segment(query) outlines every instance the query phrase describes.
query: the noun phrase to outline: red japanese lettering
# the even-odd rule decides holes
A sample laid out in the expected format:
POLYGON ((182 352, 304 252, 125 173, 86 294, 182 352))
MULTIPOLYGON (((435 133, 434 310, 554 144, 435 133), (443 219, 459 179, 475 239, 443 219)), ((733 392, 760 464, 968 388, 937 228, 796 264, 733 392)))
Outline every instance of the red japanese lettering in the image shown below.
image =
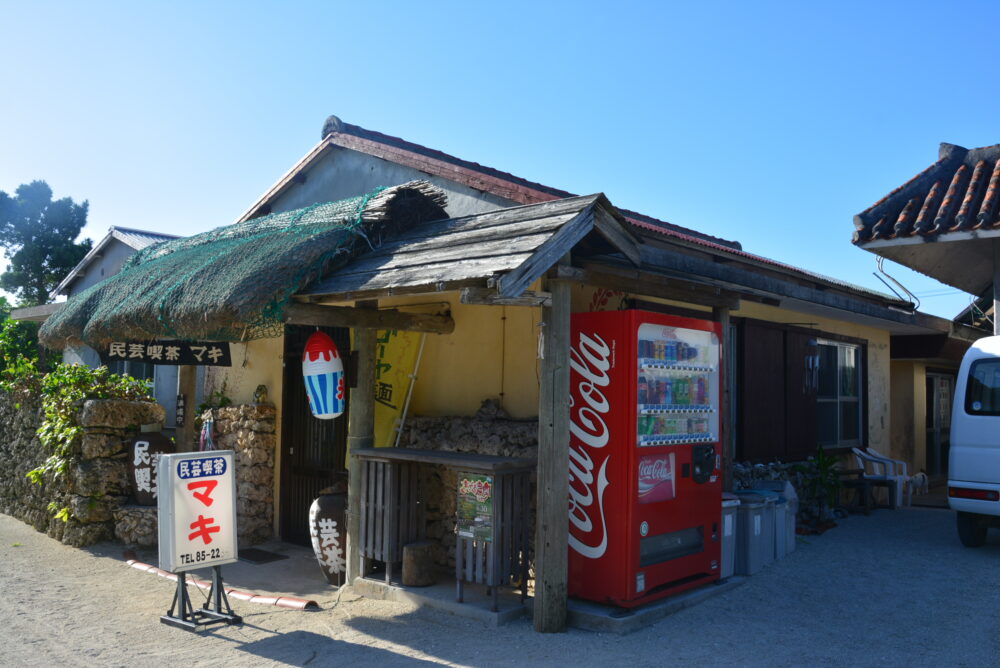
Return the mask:
POLYGON ((199 515, 197 520, 190 525, 190 529, 197 529, 188 535, 189 540, 193 540, 200 537, 206 545, 212 542, 212 533, 216 533, 221 531, 221 527, 217 526, 212 526, 215 522, 214 518, 206 518, 202 515, 199 515))
POLYGON ((193 492, 193 496, 207 506, 211 506, 214 501, 210 496, 218 484, 218 480, 198 480, 187 484, 188 490, 192 490, 203 488, 204 491, 197 491, 193 492))

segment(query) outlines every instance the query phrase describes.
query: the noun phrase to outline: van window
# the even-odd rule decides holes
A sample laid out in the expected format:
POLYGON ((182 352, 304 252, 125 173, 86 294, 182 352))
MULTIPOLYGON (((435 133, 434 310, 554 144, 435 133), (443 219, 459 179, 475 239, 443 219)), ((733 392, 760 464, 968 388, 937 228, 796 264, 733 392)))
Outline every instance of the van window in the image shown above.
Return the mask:
POLYGON ((973 362, 970 368, 965 401, 965 409, 968 414, 979 415, 1000 415, 1000 360, 994 359, 982 359, 973 362))

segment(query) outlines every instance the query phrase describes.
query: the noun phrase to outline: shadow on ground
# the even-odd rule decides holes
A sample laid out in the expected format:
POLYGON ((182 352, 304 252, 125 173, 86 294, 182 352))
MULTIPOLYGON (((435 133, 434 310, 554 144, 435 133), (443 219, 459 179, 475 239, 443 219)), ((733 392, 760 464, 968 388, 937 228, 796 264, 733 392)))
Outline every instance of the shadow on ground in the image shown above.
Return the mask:
POLYGON ((336 640, 324 635, 306 631, 293 631, 242 644, 235 646, 238 651, 292 666, 322 665, 340 664, 347 662, 356 663, 360 665, 395 666, 420 666, 433 665, 432 662, 402 656, 392 651, 336 640))

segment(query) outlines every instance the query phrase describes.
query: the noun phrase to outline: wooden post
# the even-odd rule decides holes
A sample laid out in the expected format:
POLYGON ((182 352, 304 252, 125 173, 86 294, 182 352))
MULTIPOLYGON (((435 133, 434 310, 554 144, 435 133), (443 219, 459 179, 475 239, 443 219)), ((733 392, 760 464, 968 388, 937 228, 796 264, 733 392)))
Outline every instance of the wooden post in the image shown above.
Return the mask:
MULTIPOLYGON (((352 454, 356 449, 373 447, 374 443, 374 396, 377 331, 369 328, 355 328, 354 333, 354 348, 357 352, 357 384, 350 391, 348 438, 348 477, 347 547, 346 582, 351 585, 355 578, 361 576, 360 542, 361 462, 352 454)), ((355 304, 360 308, 377 308, 377 301, 366 301, 355 304)))
POLYGON ((993 239, 993 259, 994 263, 993 272, 993 331, 994 335, 1000 335, 1000 304, 1000 239, 993 239))
POLYGON ((182 425, 177 425, 179 432, 180 451, 191 451, 196 450, 194 421, 196 417, 197 403, 197 366, 184 365, 179 367, 178 374, 178 394, 184 397, 184 419, 182 425))
POLYGON ((551 293, 551 306, 542 308, 543 358, 541 365, 539 396, 539 420, 537 482, 537 519, 535 541, 535 571, 534 626, 536 631, 544 633, 565 631, 567 608, 568 537, 569 404, 570 283, 553 279, 547 286, 551 293))
POLYGON ((724 491, 729 491, 733 489, 732 473, 735 456, 735 434, 732 427, 732 401, 734 394, 731 386, 732 370, 731 365, 736 362, 726 354, 731 350, 729 338, 730 334, 730 313, 727 307, 715 307, 713 311, 713 319, 720 323, 722 335, 720 340, 722 365, 720 380, 722 389, 721 394, 720 429, 723 466, 722 470, 724 491))

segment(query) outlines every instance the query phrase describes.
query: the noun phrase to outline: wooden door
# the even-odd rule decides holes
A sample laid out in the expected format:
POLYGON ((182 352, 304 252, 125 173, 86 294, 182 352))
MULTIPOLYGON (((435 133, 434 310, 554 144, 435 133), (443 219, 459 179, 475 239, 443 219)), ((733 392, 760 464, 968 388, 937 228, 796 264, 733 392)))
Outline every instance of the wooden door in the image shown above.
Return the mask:
MULTIPOLYGON (((346 475, 346 448, 349 402, 343 415, 331 420, 321 420, 311 416, 302 375, 302 353, 306 340, 317 328, 301 326, 287 326, 285 332, 282 417, 280 514, 279 529, 282 540, 303 545, 310 545, 308 522, 309 507, 319 491, 331 485, 336 476, 346 475)), ((350 350, 349 330, 345 328, 319 328, 331 336, 343 356, 350 350)))
POLYGON ((784 336, 784 330, 745 320, 743 328, 739 394, 740 450, 739 459, 758 461, 786 457, 785 418, 786 385, 784 336))
POLYGON ((816 337, 810 334, 794 331, 785 331, 785 368, 786 450, 783 456, 786 461, 802 460, 817 453, 817 399, 819 348, 816 337))

